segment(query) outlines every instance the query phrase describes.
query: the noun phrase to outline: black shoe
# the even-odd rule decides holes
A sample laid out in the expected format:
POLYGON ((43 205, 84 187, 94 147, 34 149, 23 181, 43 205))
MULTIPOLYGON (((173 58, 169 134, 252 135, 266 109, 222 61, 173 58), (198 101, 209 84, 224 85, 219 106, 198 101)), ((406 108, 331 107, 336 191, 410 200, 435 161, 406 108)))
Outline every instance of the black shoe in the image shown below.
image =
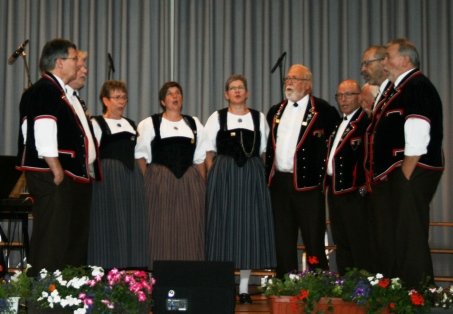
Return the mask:
POLYGON ((247 293, 241 293, 239 296, 239 302, 242 304, 252 304, 252 300, 249 294, 247 293))

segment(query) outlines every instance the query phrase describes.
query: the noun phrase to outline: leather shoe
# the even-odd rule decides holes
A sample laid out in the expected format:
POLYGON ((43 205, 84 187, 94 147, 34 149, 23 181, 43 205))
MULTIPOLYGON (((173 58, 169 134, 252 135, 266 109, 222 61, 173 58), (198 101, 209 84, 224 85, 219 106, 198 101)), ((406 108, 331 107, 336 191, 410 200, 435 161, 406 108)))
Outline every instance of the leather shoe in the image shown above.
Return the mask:
POLYGON ((252 304, 252 300, 249 294, 247 293, 241 293, 239 296, 239 302, 242 304, 252 304))

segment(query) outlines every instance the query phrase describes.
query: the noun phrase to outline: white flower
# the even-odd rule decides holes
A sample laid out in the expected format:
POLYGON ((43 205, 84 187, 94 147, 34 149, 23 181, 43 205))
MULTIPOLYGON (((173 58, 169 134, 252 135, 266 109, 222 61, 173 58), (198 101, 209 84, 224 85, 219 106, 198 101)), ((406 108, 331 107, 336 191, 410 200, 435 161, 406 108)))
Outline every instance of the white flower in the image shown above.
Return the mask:
POLYGON ((402 288, 402 284, 401 283, 400 278, 392 278, 391 281, 391 289, 396 290, 402 288))
POLYGON ((261 287, 266 287, 268 280, 268 276, 265 276, 261 278, 261 287))
POLYGON ((375 277, 378 279, 381 279, 385 277, 381 274, 379 273, 377 273, 375 277))
POLYGON ((75 312, 72 313, 77 314, 86 314, 86 309, 84 308, 79 308, 73 311, 75 312))
POLYGON ((56 279, 60 285, 65 286, 67 285, 67 281, 63 279, 63 277, 60 273, 59 275, 54 277, 56 277, 56 279))
POLYGON ((372 286, 374 286, 378 284, 379 280, 372 276, 371 277, 367 277, 368 280, 372 286))
POLYGON ((17 270, 11 278, 10 280, 13 282, 17 282, 19 280, 19 276, 22 275, 22 272, 17 270))
POLYGON ((75 277, 69 280, 67 284, 68 287, 73 287, 76 289, 78 289, 87 283, 88 279, 88 277, 84 276, 85 277, 80 277, 82 278, 75 277))
POLYGON ((104 269, 102 267, 96 266, 90 266, 92 265, 88 266, 92 269, 92 275, 93 277, 102 276, 100 277, 104 276, 104 269))
POLYGON ((289 274, 289 276, 290 280, 295 281, 299 280, 300 277, 296 274, 289 274))
POLYGON ((44 267, 42 270, 41 268, 39 275, 40 273, 40 278, 43 279, 47 277, 48 276, 48 272, 44 267))

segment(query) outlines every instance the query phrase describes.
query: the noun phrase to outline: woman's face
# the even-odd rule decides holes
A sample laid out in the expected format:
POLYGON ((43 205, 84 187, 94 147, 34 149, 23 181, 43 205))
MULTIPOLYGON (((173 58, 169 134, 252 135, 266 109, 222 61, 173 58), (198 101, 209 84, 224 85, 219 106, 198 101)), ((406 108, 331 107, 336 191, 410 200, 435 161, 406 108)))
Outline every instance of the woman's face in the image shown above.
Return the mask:
POLYGON ((228 87, 228 90, 224 92, 225 99, 231 104, 245 104, 248 97, 248 92, 245 87, 243 82, 240 80, 235 80, 230 83, 228 87))
POLYGON ((112 90, 109 97, 104 97, 104 103, 107 108, 106 114, 113 117, 118 118, 122 116, 125 108, 126 108, 128 100, 128 97, 126 92, 116 89, 118 90, 112 90))
POLYGON ((165 108, 165 111, 170 111, 181 112, 182 107, 183 97, 178 87, 170 87, 167 91, 164 100, 161 101, 162 106, 165 108))

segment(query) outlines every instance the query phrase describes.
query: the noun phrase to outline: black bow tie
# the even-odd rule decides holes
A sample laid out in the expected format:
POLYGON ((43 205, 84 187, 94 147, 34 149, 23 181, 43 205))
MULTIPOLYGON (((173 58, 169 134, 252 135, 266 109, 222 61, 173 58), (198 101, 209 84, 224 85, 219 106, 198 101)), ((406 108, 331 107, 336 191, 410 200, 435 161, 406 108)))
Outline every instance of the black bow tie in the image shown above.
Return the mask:
POLYGON ((82 107, 85 113, 88 109, 86 105, 85 101, 80 98, 76 91, 74 91, 73 94, 78 100, 82 107))

